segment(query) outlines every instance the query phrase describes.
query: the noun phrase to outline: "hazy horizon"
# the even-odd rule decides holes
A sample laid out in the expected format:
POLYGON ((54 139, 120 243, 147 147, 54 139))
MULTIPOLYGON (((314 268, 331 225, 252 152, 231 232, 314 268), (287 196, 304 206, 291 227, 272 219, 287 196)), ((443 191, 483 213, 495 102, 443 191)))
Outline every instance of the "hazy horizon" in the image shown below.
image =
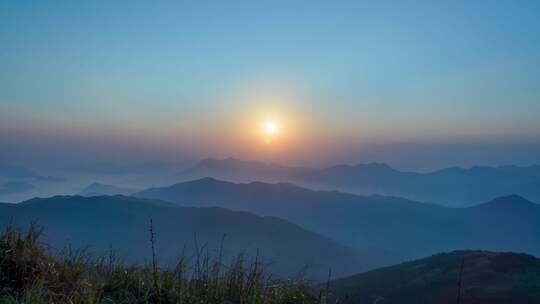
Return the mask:
POLYGON ((451 166, 528 164, 540 163, 540 34, 540 6, 536 1, 508 2, 414 1, 410 3, 343 1, 338 4, 319 1, 290 1, 215 3, 188 2, 168 3, 131 2, 129 6, 103 1, 79 4, 61 1, 51 5, 34 1, 22 3, 7 1, 0 4, 0 132, 1 158, 3 162, 48 166, 105 161, 126 163, 156 160, 179 162, 209 157, 222 158, 228 157, 275 162, 291 165, 320 167, 340 163, 385 162, 399 169, 430 170, 451 166), (280 131, 270 143, 259 128, 268 120, 277 121, 280 131))
POLYGON ((157 162, 181 165, 192 164, 202 159, 210 158, 219 159, 232 158, 248 161, 257 161, 292 166, 321 168, 344 164, 352 165, 372 162, 385 163, 398 170, 421 172, 427 172, 452 167, 461 167, 486 166, 493 167, 509 165, 527 166, 540 164, 540 142, 535 141, 514 143, 488 142, 457 142, 407 142, 350 144, 337 147, 324 147, 327 154, 313 155, 306 151, 296 152, 291 156, 266 154, 261 156, 248 153, 235 153, 231 151, 196 150, 192 147, 184 148, 160 142, 151 143, 138 141, 132 142, 121 136, 106 138, 95 137, 91 138, 63 137, 58 138, 56 134, 25 135, 14 131, 2 137, 2 148, 0 152, 1 163, 24 166, 37 169, 55 170, 70 166, 106 163, 124 165, 130 165, 157 162))

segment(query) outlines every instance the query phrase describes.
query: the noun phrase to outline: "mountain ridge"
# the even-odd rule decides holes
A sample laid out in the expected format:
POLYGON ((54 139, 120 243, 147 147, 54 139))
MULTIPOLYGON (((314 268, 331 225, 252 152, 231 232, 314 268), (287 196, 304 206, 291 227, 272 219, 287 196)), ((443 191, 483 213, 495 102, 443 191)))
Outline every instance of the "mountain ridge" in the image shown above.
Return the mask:
POLYGON ((179 178, 184 181, 205 177, 209 177, 236 182, 262 181, 267 182, 289 182, 310 188, 326 190, 337 190, 365 195, 376 194, 404 197, 414 200, 429 201, 451 206, 468 206, 483 202, 496 197, 516 193, 527 197, 535 201, 540 201, 540 165, 521 166, 509 165, 492 167, 486 166, 473 166, 469 168, 452 167, 426 172, 399 171, 384 163, 371 163, 348 165, 337 165, 323 168, 289 167, 276 164, 253 161, 245 161, 233 158, 225 159, 205 159, 189 169, 180 173, 179 178))
POLYGON ((450 208, 431 203, 419 202, 401 198, 377 195, 365 196, 335 191, 314 190, 286 184, 252 183, 231 183, 208 178, 200 180, 174 184, 168 187, 152 188, 135 194, 135 196, 163 200, 187 206, 219 206, 234 210, 248 211, 260 215, 271 215, 286 219, 308 229, 337 240, 346 245, 357 248, 375 248, 395 253, 403 258, 415 258, 439 252, 460 249, 513 250, 523 251, 540 255, 540 241, 535 235, 540 233, 540 205, 530 202, 519 196, 507 196, 477 206, 461 208, 450 208), (517 200, 521 202, 514 208, 501 208, 497 206, 513 206, 509 200, 517 200), (522 242, 517 242, 515 234, 521 235, 522 242))
MULTIPOLYGON (((367 269, 389 263, 378 257, 379 253, 356 250, 283 219, 271 216, 260 217, 244 211, 232 211, 221 207, 202 208, 184 207, 165 202, 118 195, 93 197, 73 196, 57 196, 49 198, 36 198, 16 204, 0 205, 0 223, 25 228, 37 219, 39 225, 46 229, 45 240, 55 248, 61 248, 67 244, 73 244, 73 248, 89 248, 101 254, 106 253, 111 244, 132 262, 142 263, 149 258, 148 228, 149 218, 153 219, 156 238, 156 247, 159 259, 164 266, 176 261, 185 244, 192 244, 195 236, 200 244, 213 244, 212 248, 217 248, 222 238, 226 234, 225 252, 228 257, 247 251, 252 255, 260 248, 261 256, 271 262, 270 269, 278 275, 285 276, 293 276, 305 266, 309 264, 308 277, 319 279, 325 278, 329 266, 341 275, 350 274, 356 270, 367 269)), ((194 246, 187 246, 188 257, 193 254, 194 246)))

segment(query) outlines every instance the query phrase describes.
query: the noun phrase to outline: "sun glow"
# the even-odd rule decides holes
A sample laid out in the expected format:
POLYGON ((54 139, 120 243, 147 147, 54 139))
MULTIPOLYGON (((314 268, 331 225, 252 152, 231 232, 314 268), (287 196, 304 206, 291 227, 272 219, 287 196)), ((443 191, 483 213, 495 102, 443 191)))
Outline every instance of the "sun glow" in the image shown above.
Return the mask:
POLYGON ((274 121, 267 121, 264 126, 264 130, 267 135, 273 135, 277 134, 278 130, 278 126, 276 122, 274 121))
POLYGON ((262 129, 264 136, 264 141, 266 144, 270 144, 274 142, 280 130, 278 123, 274 120, 268 120, 263 124, 262 129))

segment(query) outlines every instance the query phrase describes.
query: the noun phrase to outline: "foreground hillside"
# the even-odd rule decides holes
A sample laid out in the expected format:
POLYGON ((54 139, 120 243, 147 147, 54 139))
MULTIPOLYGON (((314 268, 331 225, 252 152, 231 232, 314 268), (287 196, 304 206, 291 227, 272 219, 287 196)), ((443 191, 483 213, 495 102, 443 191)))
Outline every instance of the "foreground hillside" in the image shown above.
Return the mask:
POLYGON ((456 303, 458 296, 458 285, 462 261, 463 265, 461 277, 461 293, 459 303, 466 304, 540 303, 540 259, 525 254, 488 252, 480 251, 458 251, 446 254, 438 254, 431 257, 390 267, 380 269, 334 281, 331 285, 335 295, 346 299, 345 303, 373 303, 384 304, 397 303, 402 304, 431 303, 435 304, 456 303))
POLYGON ((130 267, 120 263, 114 253, 100 258, 90 258, 83 253, 70 251, 68 247, 58 255, 52 255, 48 247, 42 243, 41 230, 33 228, 24 233, 8 228, 0 237, 0 303, 13 304, 38 304, 55 303, 62 304, 85 303, 165 303, 257 303, 264 304, 293 303, 321 303, 302 281, 285 281, 273 279, 265 270, 263 265, 257 260, 252 263, 246 263, 241 256, 226 264, 220 259, 210 259, 204 254, 193 263, 179 256, 175 267, 166 269, 160 268, 153 263, 146 266, 130 267))
POLYGON ((186 206, 216 206, 284 218, 311 230, 333 238, 346 245, 362 249, 375 248, 389 252, 402 259, 418 258, 432 254, 460 249, 480 249, 484 250, 525 252, 540 255, 540 206, 516 195, 501 197, 477 206, 465 208, 451 208, 392 197, 376 196, 362 196, 332 191, 316 191, 287 184, 272 184, 257 182, 246 184, 238 184, 207 178, 178 184, 167 187, 154 188, 135 194, 141 197, 164 200, 186 206))
POLYGON ((213 258, 202 252, 192 260, 180 255, 174 267, 162 268, 153 260, 145 266, 126 266, 113 251, 102 257, 91 257, 80 251, 72 251, 69 246, 54 256, 43 241, 41 230, 32 226, 25 233, 8 227, 0 238, 0 303, 24 304, 65 303, 256 303, 262 304, 301 303, 305 304, 340 303, 426 303, 431 304, 458 303, 467 304, 538 303, 540 299, 540 260, 524 254, 477 251, 460 251, 447 254, 439 254, 424 259, 375 270, 315 286, 303 280, 275 280, 258 258, 249 264, 240 254, 228 263, 219 256, 213 258))
POLYGON ((235 212, 220 208, 194 208, 180 207, 169 203, 121 196, 84 197, 78 196, 59 196, 45 199, 34 199, 17 204, 0 204, 0 226, 3 227, 9 223, 17 227, 27 227, 30 223, 35 221, 46 229, 44 240, 55 248, 60 248, 70 243, 74 248, 87 248, 91 252, 98 255, 106 254, 111 247, 130 262, 142 263, 150 260, 149 219, 153 219, 157 257, 161 265, 173 265, 182 253, 190 257, 198 250, 206 252, 213 256, 219 255, 222 242, 224 259, 245 252, 246 258, 254 259, 259 252, 259 258, 269 265, 269 270, 281 276, 294 276, 305 269, 307 277, 318 279, 326 278, 328 268, 332 268, 337 276, 350 274, 380 265, 380 259, 376 254, 369 255, 361 254, 330 239, 304 229, 280 218, 256 216, 245 212, 235 212))

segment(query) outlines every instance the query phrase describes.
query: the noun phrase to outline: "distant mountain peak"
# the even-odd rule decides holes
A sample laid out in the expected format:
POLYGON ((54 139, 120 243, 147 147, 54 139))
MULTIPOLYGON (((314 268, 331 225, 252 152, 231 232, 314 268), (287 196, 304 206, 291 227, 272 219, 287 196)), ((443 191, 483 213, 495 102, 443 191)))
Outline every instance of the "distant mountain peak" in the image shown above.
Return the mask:
POLYGON ((167 189, 167 188, 174 189, 212 189, 219 188, 227 186, 235 185, 233 182, 221 180, 213 177, 207 176, 209 177, 204 177, 186 181, 179 182, 172 185, 168 187, 162 187, 150 188, 142 191, 135 194, 137 197, 139 194, 149 190, 154 191, 152 190, 167 189))
POLYGON ((194 182, 222 182, 222 181, 216 178, 212 177, 205 177, 198 179, 194 180, 194 182))
POLYGON ((511 194, 506 196, 498 197, 490 201, 476 206, 471 208, 478 208, 503 209, 508 210, 509 213, 513 210, 520 209, 535 207, 540 207, 540 205, 528 200, 520 195, 515 194, 511 194))
POLYGON ((213 186, 232 186, 230 185, 239 186, 252 186, 275 187, 292 188, 305 189, 293 183, 284 182, 278 183, 263 182, 259 181, 247 182, 233 182, 220 179, 212 177, 204 177, 198 179, 177 183, 173 185, 179 187, 187 185, 192 186, 198 186, 202 187, 213 186))
POLYGON ((183 185, 181 184, 188 185, 219 185, 228 184, 232 184, 234 183, 222 180, 213 177, 207 176, 209 177, 204 177, 197 179, 189 181, 178 183, 175 185, 183 185))

